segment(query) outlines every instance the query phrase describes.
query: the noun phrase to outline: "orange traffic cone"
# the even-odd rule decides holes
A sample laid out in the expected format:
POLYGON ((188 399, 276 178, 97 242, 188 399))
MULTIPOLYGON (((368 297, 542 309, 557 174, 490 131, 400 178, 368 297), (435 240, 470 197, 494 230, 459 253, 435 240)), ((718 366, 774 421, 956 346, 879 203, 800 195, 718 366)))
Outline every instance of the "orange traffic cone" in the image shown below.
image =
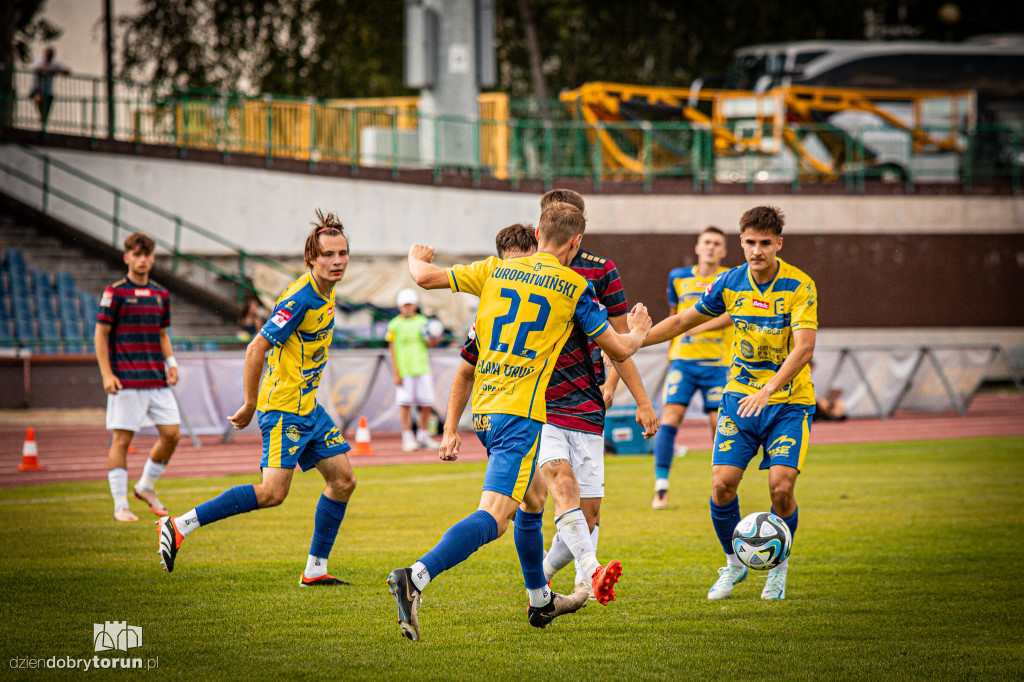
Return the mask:
POLYGON ((38 454, 37 445, 35 439, 34 428, 28 427, 26 431, 25 441, 23 445, 22 462, 16 469, 18 471, 37 471, 46 469, 38 464, 38 454))
POLYGON ((355 446, 350 454, 358 456, 370 455, 374 455, 371 445, 371 437, 366 416, 360 416, 355 436, 355 446))

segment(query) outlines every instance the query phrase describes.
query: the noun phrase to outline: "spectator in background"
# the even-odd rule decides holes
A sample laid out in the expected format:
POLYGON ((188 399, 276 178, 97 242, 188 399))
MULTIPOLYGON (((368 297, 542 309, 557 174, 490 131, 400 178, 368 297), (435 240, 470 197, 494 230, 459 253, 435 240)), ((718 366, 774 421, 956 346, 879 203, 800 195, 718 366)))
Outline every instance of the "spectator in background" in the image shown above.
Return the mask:
POLYGON ((248 341, 254 337, 265 321, 266 317, 257 298, 251 297, 244 302, 238 321, 239 330, 237 334, 239 339, 248 341))
POLYGON ((43 58, 36 62, 33 67, 34 75, 33 85, 30 96, 38 107, 42 125, 45 128, 53 100, 53 82, 56 74, 66 75, 70 73, 68 67, 54 60, 55 52, 53 47, 46 47, 43 58))
POLYGON ((427 348, 436 346, 440 341, 440 336, 430 336, 429 320, 418 311, 419 296, 413 289, 405 288, 398 292, 396 300, 400 313, 388 323, 385 339, 389 344, 395 387, 396 401, 400 408, 402 431, 403 451, 412 451, 422 448, 431 449, 439 447, 439 443, 429 436, 429 424, 434 398, 434 390, 427 348), (419 406, 420 424, 419 438, 415 435, 411 410, 413 406, 419 406))

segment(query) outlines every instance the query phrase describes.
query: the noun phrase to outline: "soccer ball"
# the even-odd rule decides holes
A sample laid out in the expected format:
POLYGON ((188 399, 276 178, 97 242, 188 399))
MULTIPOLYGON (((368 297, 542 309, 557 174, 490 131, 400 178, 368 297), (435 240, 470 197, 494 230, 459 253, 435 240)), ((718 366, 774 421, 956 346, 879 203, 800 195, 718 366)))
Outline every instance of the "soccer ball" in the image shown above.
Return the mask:
POLYGON ((792 545, 792 534, 784 520, 772 512, 757 512, 748 515, 739 522, 734 530, 732 538, 732 547, 738 558, 751 569, 760 570, 770 569, 778 565, 789 556, 792 545))
POLYGON ((442 322, 435 318, 431 318, 421 329, 422 336, 426 339, 438 339, 442 337, 444 333, 444 326, 442 322))

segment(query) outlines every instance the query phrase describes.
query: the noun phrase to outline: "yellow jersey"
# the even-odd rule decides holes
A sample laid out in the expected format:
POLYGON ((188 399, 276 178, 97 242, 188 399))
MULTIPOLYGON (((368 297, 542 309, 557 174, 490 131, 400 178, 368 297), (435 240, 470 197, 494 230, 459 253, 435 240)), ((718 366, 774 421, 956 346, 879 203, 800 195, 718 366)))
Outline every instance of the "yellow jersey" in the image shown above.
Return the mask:
MULTIPOLYGON (((707 332, 692 336, 682 335, 675 337, 671 342, 668 353, 669 360, 679 359, 697 361, 701 364, 727 366, 731 361, 732 326, 707 332)), ((721 266, 709 277, 705 278, 698 275, 697 266, 685 266, 670 270, 668 281, 668 301, 671 314, 676 314, 694 305, 713 280, 729 269, 721 266)))
MULTIPOLYGON (((778 370, 794 346, 793 331, 800 329, 817 329, 817 296, 814 281, 800 270, 778 259, 779 269, 774 280, 762 288, 753 281, 747 264, 732 269, 718 277, 707 289, 695 305, 696 309, 703 314, 715 317, 728 312, 734 321, 734 339, 732 349, 732 360, 726 392, 750 395, 762 388, 778 370)), ((776 391, 769 399, 769 404, 784 403, 814 406, 815 400, 809 365, 805 365, 790 383, 776 391)))
POLYGON ((585 278, 559 262, 551 253, 539 252, 532 256, 505 260, 493 257, 467 265, 457 265, 447 270, 450 288, 454 291, 478 295, 480 300, 475 327, 480 356, 476 365, 472 401, 473 413, 518 415, 546 423, 545 392, 559 354, 576 322, 589 338, 597 337, 608 328, 607 310, 598 302, 594 288, 585 278))
POLYGON ((301 415, 309 413, 316 405, 315 397, 327 358, 328 349, 333 337, 335 300, 333 287, 327 294, 320 291, 310 271, 288 286, 276 302, 273 313, 259 332, 275 347, 269 353, 256 408, 263 412, 279 411, 301 415))

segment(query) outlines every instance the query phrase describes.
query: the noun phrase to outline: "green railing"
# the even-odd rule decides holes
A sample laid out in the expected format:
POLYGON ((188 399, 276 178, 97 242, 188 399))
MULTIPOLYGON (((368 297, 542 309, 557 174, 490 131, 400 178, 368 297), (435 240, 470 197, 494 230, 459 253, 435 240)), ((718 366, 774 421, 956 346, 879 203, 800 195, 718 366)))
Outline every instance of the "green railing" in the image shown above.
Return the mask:
MULTIPOLYGON (((481 117, 420 117, 413 98, 392 98, 393 105, 363 107, 356 103, 269 95, 254 96, 117 81, 111 98, 102 79, 73 76, 56 76, 53 105, 45 127, 29 95, 32 72, 15 72, 13 93, 2 103, 14 128, 79 136, 175 146, 183 156, 190 150, 213 150, 227 156, 238 153, 261 155, 269 166, 279 158, 304 159, 312 168, 323 162, 343 163, 357 173, 362 166, 382 166, 398 173, 405 168, 431 168, 439 181, 446 168, 468 169, 476 183, 485 175, 510 180, 514 186, 525 180, 539 180, 550 186, 558 178, 590 179, 599 190, 608 180, 640 180, 648 191, 661 177, 689 179, 696 192, 712 192, 717 184, 744 184, 751 192, 758 183, 788 184, 798 191, 802 184, 827 178, 852 193, 864 192, 869 181, 879 179, 903 185, 908 192, 923 182, 960 183, 967 192, 978 183, 997 183, 1011 192, 1021 193, 1024 162, 1024 126, 986 124, 955 131, 959 142, 953 152, 915 145, 911 131, 880 124, 845 130, 829 123, 789 127, 804 149, 796 151, 775 132, 744 121, 715 127, 682 122, 654 121, 592 124, 574 119, 554 102, 515 101, 487 109, 481 96, 481 117), (726 127, 730 138, 773 140, 771 146, 722 144, 726 127), (107 130, 108 101, 114 103, 113 130, 107 130)), ((920 129, 942 138, 950 132, 937 126, 920 129)))
POLYGON ((152 236, 157 245, 171 253, 171 270, 179 275, 183 260, 234 285, 238 302, 242 303, 247 293, 254 293, 276 299, 278 293, 261 291, 254 287, 246 274, 248 264, 256 262, 293 276, 294 272, 272 259, 246 251, 243 247, 187 220, 35 149, 15 143, 4 146, 6 152, 0 162, 0 172, 39 191, 38 209, 45 214, 53 214, 52 200, 57 199, 83 212, 86 219, 90 216, 110 226, 110 245, 120 250, 122 239, 132 232, 143 231, 152 236), (209 241, 228 251, 236 263, 236 269, 226 270, 210 260, 181 249, 184 232, 209 241), (22 155, 23 162, 19 168, 14 158, 17 153, 22 155), (126 208, 134 209, 131 218, 125 218, 126 208), (99 192, 82 191, 83 187, 93 188, 99 192), (25 168, 30 166, 35 166, 35 173, 25 168))

